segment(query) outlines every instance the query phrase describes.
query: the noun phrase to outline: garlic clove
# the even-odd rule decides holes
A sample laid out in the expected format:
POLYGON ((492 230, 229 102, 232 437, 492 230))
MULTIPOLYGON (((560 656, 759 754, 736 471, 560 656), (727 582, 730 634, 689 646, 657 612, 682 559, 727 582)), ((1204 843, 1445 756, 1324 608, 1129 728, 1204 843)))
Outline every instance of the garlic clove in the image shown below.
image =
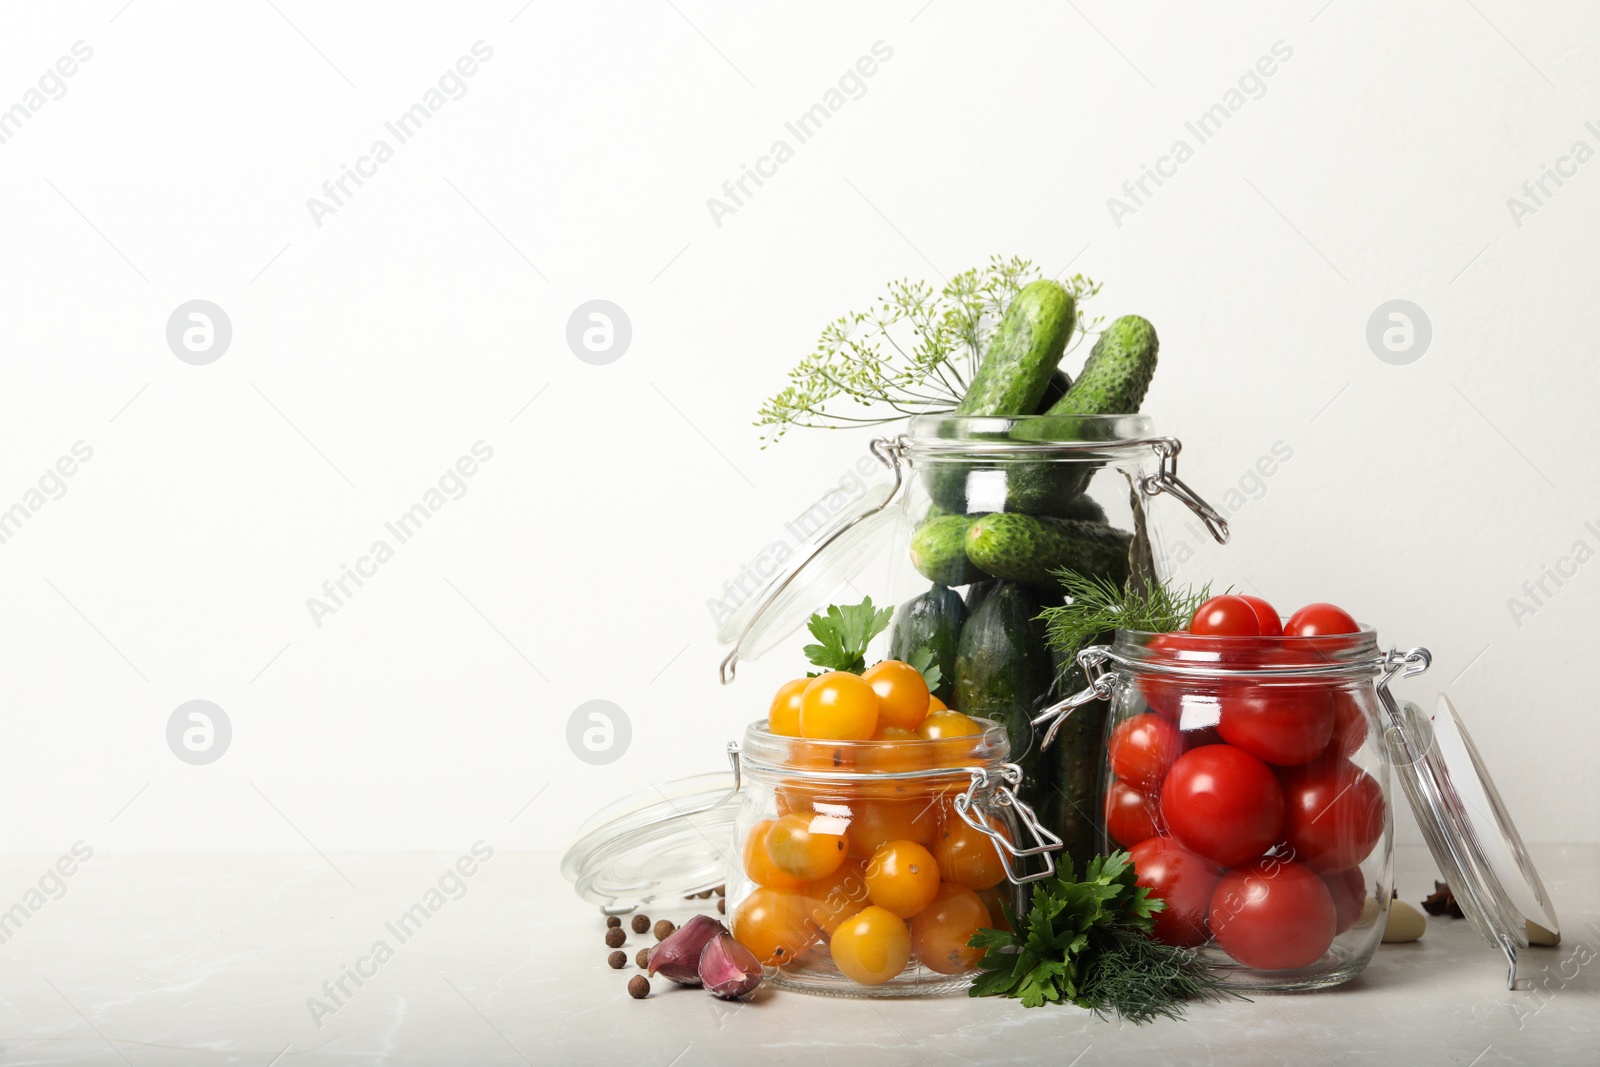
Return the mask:
POLYGON ((699 963, 704 945, 720 934, 726 934, 726 928, 721 922, 706 915, 695 915, 665 938, 649 949, 647 957, 647 972, 653 976, 658 972, 677 984, 693 987, 700 986, 699 963))
POLYGON ((703 948, 698 965, 700 979, 708 991, 724 999, 737 999, 751 992, 761 984, 764 974, 762 966, 752 952, 738 942, 725 931, 708 941, 703 948))

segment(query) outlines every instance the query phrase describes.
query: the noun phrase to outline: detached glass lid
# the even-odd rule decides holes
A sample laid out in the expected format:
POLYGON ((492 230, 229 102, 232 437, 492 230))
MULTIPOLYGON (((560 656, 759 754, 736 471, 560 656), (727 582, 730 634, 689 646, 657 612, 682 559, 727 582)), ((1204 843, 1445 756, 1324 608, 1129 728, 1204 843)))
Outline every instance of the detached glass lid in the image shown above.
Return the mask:
POLYGON ((579 829, 578 838, 562 857, 562 872, 582 898, 598 905, 606 914, 627 913, 656 900, 676 901, 726 883, 740 802, 737 750, 729 746, 733 771, 703 774, 647 787, 600 810, 579 829))
POLYGON ((1530 945, 1558 945, 1559 924, 1545 887, 1464 723, 1447 697, 1440 693, 1434 715, 1428 717, 1414 704, 1397 705, 1384 684, 1378 691, 1392 725, 1386 735, 1388 750, 1430 850, 1465 916, 1487 943, 1502 950, 1508 961, 1508 988, 1517 989, 1517 951, 1530 945))

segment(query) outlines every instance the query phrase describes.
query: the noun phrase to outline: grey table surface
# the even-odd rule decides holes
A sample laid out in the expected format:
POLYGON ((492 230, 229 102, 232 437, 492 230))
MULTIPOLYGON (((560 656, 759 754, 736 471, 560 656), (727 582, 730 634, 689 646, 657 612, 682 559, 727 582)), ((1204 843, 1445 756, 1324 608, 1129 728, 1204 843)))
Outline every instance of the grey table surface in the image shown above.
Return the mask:
MULTIPOLYGON (((624 985, 636 969, 608 970, 601 921, 560 876, 554 854, 497 852, 461 876, 455 855, 129 857, 96 855, 64 877, 49 877, 56 857, 8 857, 0 861, 0 987, 0 1064, 500 1064, 761 1065, 1039 1063, 1048 1065, 1355 1063, 1425 1065, 1600 1064, 1600 845, 1533 848, 1563 923, 1563 944, 1527 957, 1532 989, 1507 991, 1502 960, 1463 921, 1434 918, 1418 944, 1382 947, 1363 976, 1336 990, 1192 1007, 1184 1021, 1136 1027, 1100 1021, 1073 1007, 1024 1010, 1014 1002, 953 997, 880 1001, 839 1000, 765 990, 751 1003, 726 1004, 698 991, 662 988, 644 1002, 628 998, 624 985)), ((1397 886, 1413 902, 1430 891, 1435 867, 1424 849, 1396 850, 1397 886)), ((652 939, 630 934, 628 954, 652 939)))

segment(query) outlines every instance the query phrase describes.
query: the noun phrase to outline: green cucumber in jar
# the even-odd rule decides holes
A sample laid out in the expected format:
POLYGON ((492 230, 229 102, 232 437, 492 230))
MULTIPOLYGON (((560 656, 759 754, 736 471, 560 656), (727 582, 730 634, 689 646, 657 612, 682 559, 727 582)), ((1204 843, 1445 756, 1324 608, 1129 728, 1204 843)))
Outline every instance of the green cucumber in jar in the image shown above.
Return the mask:
POLYGON ((1023 768, 1024 780, 1020 795, 1029 805, 1049 800, 1049 764, 1036 739, 1031 720, 1046 704, 1052 688, 1054 670, 1036 596, 1018 583, 1002 582, 987 596, 963 626, 954 666, 953 707, 969 715, 992 720, 1005 727, 1010 745, 1010 760, 1023 768))
POLYGON ((974 377, 956 410, 955 415, 1012 417, 1035 412, 1060 361, 1077 319, 1074 294, 1053 280, 1041 279, 1023 288, 1008 305, 974 377))
MULTIPOLYGON (((1050 769, 1052 794, 1043 814, 1045 825, 1062 839, 1064 851, 1078 870, 1101 851, 1104 828, 1103 787, 1105 759, 1105 726, 1110 704, 1101 698, 1079 706, 1066 717, 1046 753, 1050 769)), ((1073 656, 1057 652, 1052 645, 1052 657, 1057 679, 1050 698, 1053 703, 1088 689, 1088 678, 1073 656)), ((1111 634, 1099 635, 1088 644, 1108 643, 1111 634)))
POLYGON ((1078 376, 1064 396, 1044 413, 1051 416, 1084 415, 1122 415, 1138 413, 1156 367, 1159 343, 1155 329, 1149 321, 1137 315, 1128 315, 1117 319, 1102 332, 1078 376))
POLYGON ((969 522, 965 542, 967 557, 975 567, 990 575, 1052 591, 1061 591, 1060 581, 1054 572, 1065 569, 1090 577, 1108 579, 1120 586, 1128 576, 1131 534, 1108 525, 1080 520, 1044 518, 1014 513, 988 513, 969 522))
POLYGON ((933 691, 940 700, 950 703, 953 690, 955 661, 961 632, 968 615, 962 596, 943 584, 935 584, 930 590, 900 605, 894 613, 890 636, 889 658, 907 662, 915 652, 926 650, 940 672, 940 681, 933 691))
POLYGON ((947 586, 964 586, 982 578, 983 574, 968 558, 965 549, 966 534, 974 519, 963 515, 941 515, 923 522, 913 531, 910 541, 910 556, 917 571, 932 582, 947 586))
MULTIPOLYGON (((955 416, 1015 417, 1034 414, 1053 384, 1061 357, 1077 323, 1075 295, 1054 280, 1042 279, 1023 288, 1009 303, 972 380, 954 412, 955 416)), ((968 508, 967 480, 975 465, 955 459, 937 460, 928 469, 925 482, 935 502, 949 512, 967 512, 968 508)))

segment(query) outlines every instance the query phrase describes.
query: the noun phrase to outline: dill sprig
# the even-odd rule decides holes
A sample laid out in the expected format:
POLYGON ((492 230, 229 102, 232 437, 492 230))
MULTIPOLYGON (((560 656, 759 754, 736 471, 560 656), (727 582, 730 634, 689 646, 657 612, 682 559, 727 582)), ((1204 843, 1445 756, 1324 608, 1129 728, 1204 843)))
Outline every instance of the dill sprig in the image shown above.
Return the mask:
POLYGON ((1114 1015, 1140 1026, 1161 1017, 1176 1020, 1181 1019, 1185 1002, 1246 998, 1205 966, 1193 950, 1159 943, 1143 932, 1124 927, 1109 927, 1096 930, 1090 937, 1091 961, 1075 1002, 1103 1019, 1114 1015))
POLYGON ((1048 641, 1065 669, 1070 669, 1079 651, 1103 635, 1119 629, 1144 632, 1173 632, 1187 627, 1196 609, 1212 595, 1209 582, 1196 591, 1191 587, 1180 588, 1163 581, 1137 583, 1130 581, 1125 587, 1105 578, 1088 577, 1066 569, 1056 572, 1068 599, 1066 604, 1045 609, 1041 616, 1046 625, 1048 641))
MULTIPOLYGON (((830 428, 881 424, 912 416, 948 412, 959 404, 980 363, 990 335, 1013 296, 1042 273, 1028 259, 993 257, 987 266, 960 272, 937 290, 923 280, 894 280, 870 310, 846 314, 825 326, 814 351, 789 372, 790 384, 763 404, 755 424, 764 428, 764 443, 776 442, 791 427, 830 428)), ((1099 284, 1079 274, 1061 282, 1080 303, 1099 292, 1099 284)), ((1069 349, 1100 324, 1080 314, 1069 349)))

